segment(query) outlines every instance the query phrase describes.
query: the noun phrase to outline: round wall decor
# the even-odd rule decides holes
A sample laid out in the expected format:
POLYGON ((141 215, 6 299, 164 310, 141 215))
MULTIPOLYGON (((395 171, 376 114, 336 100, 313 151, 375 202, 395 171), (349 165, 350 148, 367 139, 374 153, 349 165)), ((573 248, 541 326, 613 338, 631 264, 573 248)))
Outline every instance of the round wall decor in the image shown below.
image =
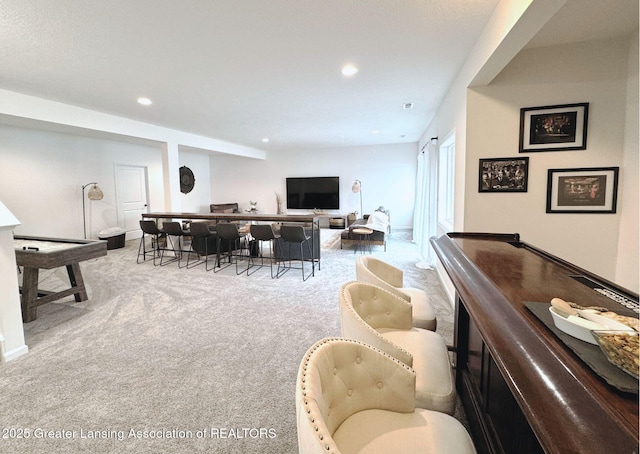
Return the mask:
POLYGON ((192 191, 195 183, 195 178, 193 173, 190 168, 186 167, 187 166, 183 166, 179 168, 180 174, 180 189, 182 193, 186 194, 192 191))

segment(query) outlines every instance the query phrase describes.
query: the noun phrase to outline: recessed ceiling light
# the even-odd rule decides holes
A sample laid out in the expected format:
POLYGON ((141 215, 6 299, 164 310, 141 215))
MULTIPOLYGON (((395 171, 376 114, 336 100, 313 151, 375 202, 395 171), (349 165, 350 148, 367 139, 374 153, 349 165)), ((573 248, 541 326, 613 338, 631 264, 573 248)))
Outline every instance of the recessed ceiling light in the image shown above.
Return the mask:
POLYGON ((354 75, 358 72, 358 68, 354 65, 352 64, 348 64, 344 66, 343 66, 341 71, 344 76, 349 77, 353 76, 354 75))
POLYGON ((412 109, 414 105, 412 104, 414 103, 408 102, 403 104, 403 109, 412 109))
POLYGON ((268 143, 270 139, 268 137, 264 137, 262 140, 263 143, 268 143))
POLYGON ((147 106, 152 104, 152 102, 149 98, 143 97, 139 97, 137 100, 138 103, 142 105, 147 106))
POLYGON ((373 129, 372 131, 371 129, 371 134, 374 135, 379 133, 379 130, 375 129, 373 129))

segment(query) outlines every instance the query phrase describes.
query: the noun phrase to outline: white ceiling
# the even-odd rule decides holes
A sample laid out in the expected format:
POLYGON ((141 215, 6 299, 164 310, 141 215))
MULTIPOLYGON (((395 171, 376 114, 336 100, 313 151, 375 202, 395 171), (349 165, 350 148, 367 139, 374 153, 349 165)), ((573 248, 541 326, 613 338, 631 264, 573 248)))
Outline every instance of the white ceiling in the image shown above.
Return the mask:
MULTIPOLYGON (((0 0, 0 88, 40 97, 266 150, 301 149, 418 141, 499 0, 28 0, 0 0), (349 80, 339 73, 345 63, 354 63, 361 71, 349 80), (135 103, 139 96, 151 97, 153 104, 147 108, 135 103), (414 103, 412 110, 403 110, 403 103, 414 103)), ((593 38, 611 36, 638 30, 638 0, 571 0, 530 45, 541 46, 593 38)))

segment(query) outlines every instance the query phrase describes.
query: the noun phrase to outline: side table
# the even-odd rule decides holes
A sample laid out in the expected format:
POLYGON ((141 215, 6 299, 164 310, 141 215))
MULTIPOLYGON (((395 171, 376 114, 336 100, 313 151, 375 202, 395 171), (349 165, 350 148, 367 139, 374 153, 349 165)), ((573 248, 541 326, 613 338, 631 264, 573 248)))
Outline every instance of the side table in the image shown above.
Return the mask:
POLYGON ((354 254, 361 246, 361 254, 368 250, 370 254, 371 250, 370 241, 370 236, 373 232, 373 230, 368 228, 363 227, 353 228, 352 233, 358 236, 359 240, 356 244, 354 250, 354 254))

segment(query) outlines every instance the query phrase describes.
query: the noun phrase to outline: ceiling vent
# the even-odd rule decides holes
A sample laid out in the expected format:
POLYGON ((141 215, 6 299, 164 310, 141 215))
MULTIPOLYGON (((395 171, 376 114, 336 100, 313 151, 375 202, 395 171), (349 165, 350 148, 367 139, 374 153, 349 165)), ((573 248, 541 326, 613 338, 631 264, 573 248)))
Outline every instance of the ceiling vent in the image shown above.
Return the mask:
POLYGON ((412 109, 413 107, 413 103, 409 102, 408 103, 404 103, 403 105, 403 109, 412 109))

